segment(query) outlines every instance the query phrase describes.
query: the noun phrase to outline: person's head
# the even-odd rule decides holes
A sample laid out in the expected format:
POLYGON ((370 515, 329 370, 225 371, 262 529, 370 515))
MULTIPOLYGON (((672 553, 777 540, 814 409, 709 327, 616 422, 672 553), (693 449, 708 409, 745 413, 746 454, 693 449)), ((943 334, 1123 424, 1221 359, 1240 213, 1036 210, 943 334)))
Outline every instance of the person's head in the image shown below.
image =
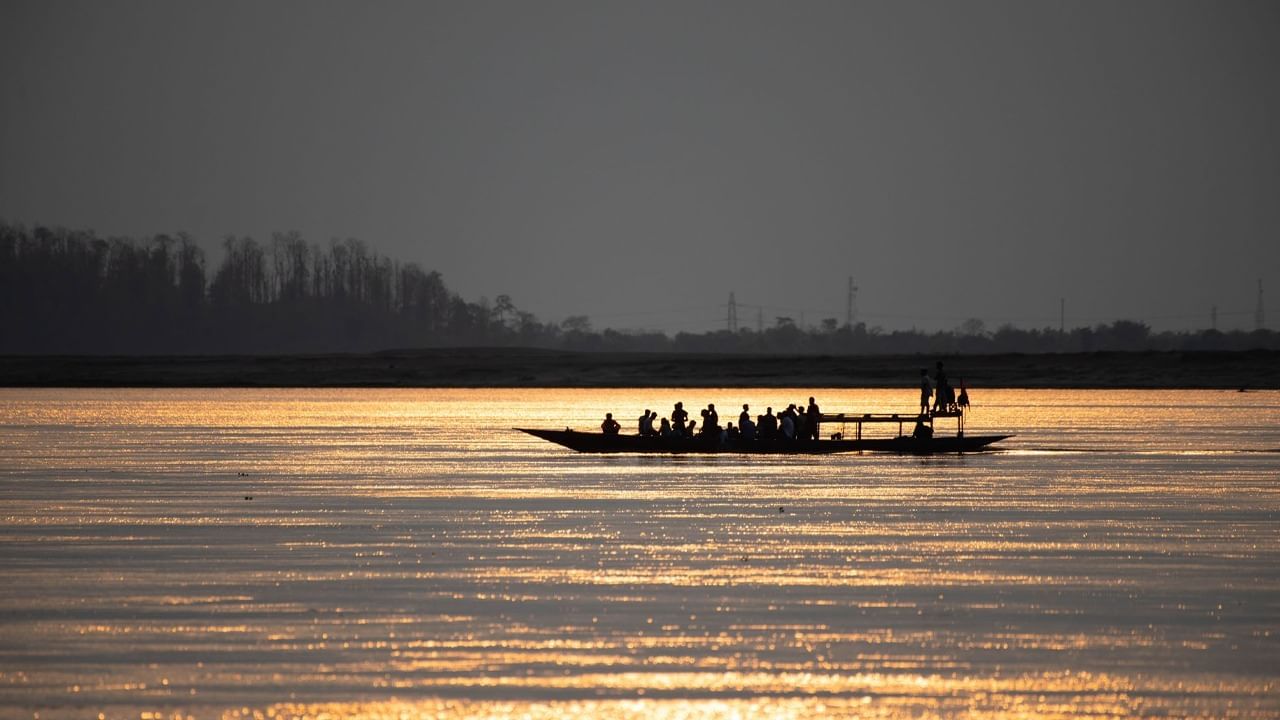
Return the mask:
POLYGON ((708 410, 704 409, 700 411, 700 416, 704 418, 704 419, 709 415, 708 410))
POLYGON ((815 398, 811 396, 808 401, 810 405, 815 403, 815 398))
POLYGON ((714 411, 715 409, 714 403, 709 403, 708 408, 710 411, 714 411))
POLYGON ((650 413, 650 410, 646 408, 644 411, 644 415, 647 417, 650 413))
POLYGON ((606 419, 612 419, 612 413, 606 413, 606 419))
POLYGON ((670 423, 668 419, 666 418, 662 418, 661 421, 660 426, 665 428, 669 428, 670 427, 670 423))
POLYGON ((676 402, 675 404, 675 408, 682 408, 682 402, 676 402))
POLYGON ((749 411, 749 405, 745 403, 744 403, 742 407, 744 412, 747 411, 749 411))
POLYGON ((772 410, 771 406, 769 407, 767 407, 766 414, 766 415, 770 415, 772 414, 772 410))

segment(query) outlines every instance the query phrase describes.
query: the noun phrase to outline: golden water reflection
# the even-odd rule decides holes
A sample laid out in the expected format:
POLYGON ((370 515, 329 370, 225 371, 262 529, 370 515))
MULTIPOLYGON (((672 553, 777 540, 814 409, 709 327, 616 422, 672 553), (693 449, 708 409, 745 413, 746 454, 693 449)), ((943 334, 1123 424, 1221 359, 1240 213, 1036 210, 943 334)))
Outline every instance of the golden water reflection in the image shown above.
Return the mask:
MULTIPOLYGON (((339 717, 814 717, 1280 716, 1280 482, 1280 393, 1024 391, 977 391, 970 432, 1017 432, 999 453, 931 458, 882 456, 665 458, 581 456, 508 430, 512 425, 593 427, 606 410, 622 417, 675 402, 761 409, 807 398, 804 390, 408 391, 4 391, 0 401, 0 717, 339 717)), ((909 412, 914 398, 894 391, 832 390, 817 393, 827 411, 909 412)))

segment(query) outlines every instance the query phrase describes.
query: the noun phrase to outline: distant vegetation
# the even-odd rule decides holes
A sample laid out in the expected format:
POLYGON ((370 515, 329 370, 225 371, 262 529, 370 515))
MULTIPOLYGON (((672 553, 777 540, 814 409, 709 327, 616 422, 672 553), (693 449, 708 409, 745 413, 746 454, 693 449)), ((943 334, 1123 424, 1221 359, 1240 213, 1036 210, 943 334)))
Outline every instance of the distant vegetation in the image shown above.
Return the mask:
POLYGON ((988 333, 980 321, 972 320, 953 332, 885 331, 858 323, 851 328, 828 318, 817 327, 800 327, 785 317, 763 331, 662 334, 595 330, 585 315, 550 324, 518 309, 507 295, 471 303, 448 289, 439 273, 381 256, 358 240, 332 241, 327 247, 307 242, 295 233, 275 234, 267 243, 248 238, 226 238, 224 260, 210 274, 202 250, 186 235, 106 239, 91 232, 0 224, 0 354, 256 354, 362 352, 392 348, 467 346, 518 346, 574 350, 721 353, 913 354, 1055 353, 1104 351, 1280 349, 1280 332, 1153 332, 1144 323, 1122 320, 1089 328, 1024 330, 1005 326, 988 333))

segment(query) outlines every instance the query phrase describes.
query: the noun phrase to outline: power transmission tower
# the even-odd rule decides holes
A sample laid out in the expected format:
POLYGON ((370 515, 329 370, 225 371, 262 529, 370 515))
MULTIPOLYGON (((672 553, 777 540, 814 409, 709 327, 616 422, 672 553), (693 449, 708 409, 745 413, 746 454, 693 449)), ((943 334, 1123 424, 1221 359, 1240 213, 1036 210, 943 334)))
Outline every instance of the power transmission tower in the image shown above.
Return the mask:
POLYGON ((856 296, 858 289, 854 284, 853 276, 849 276, 848 281, 846 316, 846 327, 852 328, 856 317, 856 296))
POLYGON ((737 333, 738 329, 738 324, 737 307, 734 293, 732 290, 729 295, 727 318, 727 328, 730 333, 737 333))
POLYGON ((1257 303, 1255 313, 1255 329, 1262 330, 1265 325, 1262 278, 1258 278, 1257 303))

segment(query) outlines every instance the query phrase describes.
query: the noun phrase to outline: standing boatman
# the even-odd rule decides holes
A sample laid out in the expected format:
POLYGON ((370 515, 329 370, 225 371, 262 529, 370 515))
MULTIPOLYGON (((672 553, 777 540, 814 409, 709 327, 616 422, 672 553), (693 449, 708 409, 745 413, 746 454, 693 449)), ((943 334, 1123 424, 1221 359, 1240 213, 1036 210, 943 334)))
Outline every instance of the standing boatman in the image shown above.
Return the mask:
POLYGON ((933 393, 933 387, 925 368, 920 368, 920 414, 924 415, 928 414, 933 393))
POLYGON ((821 416, 820 409, 816 402, 814 397, 811 396, 808 401, 806 429, 810 439, 816 441, 820 439, 820 427, 821 416))

